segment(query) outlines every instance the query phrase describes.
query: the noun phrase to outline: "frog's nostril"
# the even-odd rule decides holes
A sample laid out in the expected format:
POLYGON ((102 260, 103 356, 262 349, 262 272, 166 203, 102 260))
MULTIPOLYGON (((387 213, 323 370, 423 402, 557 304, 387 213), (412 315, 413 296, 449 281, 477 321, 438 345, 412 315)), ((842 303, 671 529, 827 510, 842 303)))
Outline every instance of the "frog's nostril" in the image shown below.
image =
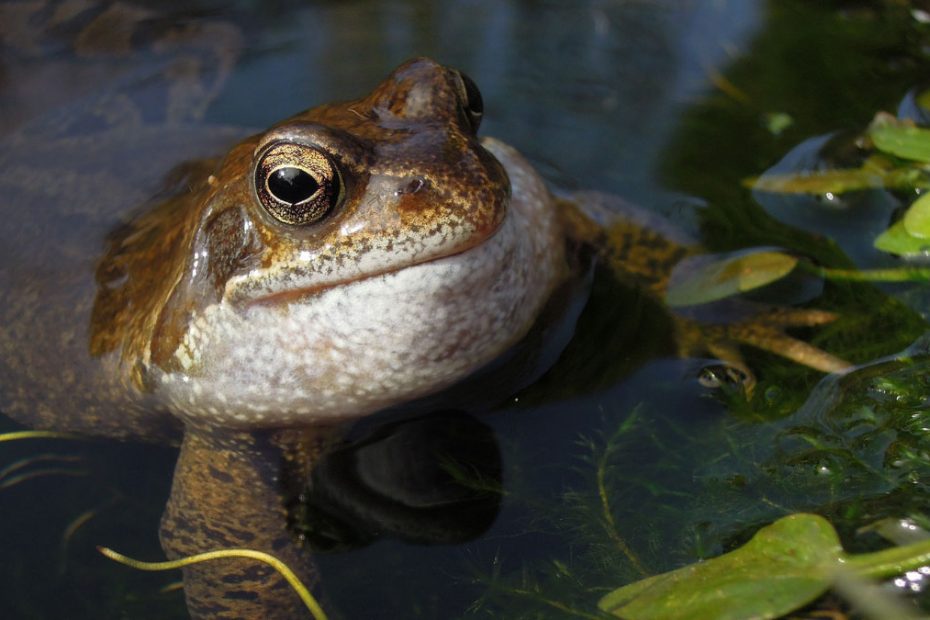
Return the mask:
POLYGON ((395 194, 399 196, 414 194, 418 192, 425 187, 426 181, 421 177, 415 177, 411 179, 404 185, 396 190, 395 194))

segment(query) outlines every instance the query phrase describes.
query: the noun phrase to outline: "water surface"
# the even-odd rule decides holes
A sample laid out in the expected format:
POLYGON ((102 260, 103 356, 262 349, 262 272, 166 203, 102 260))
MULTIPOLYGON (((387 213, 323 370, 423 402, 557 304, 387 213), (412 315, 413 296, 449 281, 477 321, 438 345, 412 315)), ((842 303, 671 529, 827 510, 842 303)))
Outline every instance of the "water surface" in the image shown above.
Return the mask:
MULTIPOLYGON (((752 194, 741 182, 770 168, 799 143, 830 132, 862 130, 877 110, 893 110, 930 65, 916 40, 923 31, 907 10, 874 3, 831 3, 816 9, 801 1, 396 1, 221 3, 203 0, 192 3, 132 3, 158 16, 158 25, 81 48, 74 45, 89 16, 43 32, 41 13, 0 30, 0 131, 52 142, 64 127, 92 133, 94 109, 125 97, 138 127, 170 123, 172 135, 204 136, 187 151, 152 138, 110 145, 74 164, 79 171, 106 154, 150 167, 121 194, 143 203, 163 174, 183 159, 214 153, 228 136, 263 127, 314 104, 363 95, 399 62, 425 54, 467 72, 481 87, 487 111, 482 131, 519 147, 556 187, 608 190, 665 215, 716 251, 771 244, 790 248, 829 263, 879 267, 896 262, 871 250, 869 232, 886 226, 900 199, 890 193, 866 198, 870 221, 857 210, 808 218, 804 206, 752 194), (187 55, 203 63, 192 75, 204 90, 198 106, 166 112, 168 76, 187 55), (168 53, 151 45, 157 33, 174 24, 222 24, 221 28, 168 53), (782 132, 768 125, 773 113, 788 114, 792 123, 782 132)), ((499 453, 500 501, 478 524, 444 523, 433 538, 413 543, 376 532, 337 544, 320 558, 327 605, 344 618, 572 617, 554 603, 591 613, 603 592, 638 577, 723 552, 778 516, 801 509, 834 518, 851 547, 877 544, 853 535, 855 528, 879 518, 924 513, 925 418, 920 369, 890 361, 818 387, 821 375, 761 353, 748 354, 761 382, 755 399, 704 387, 697 379, 707 360, 677 360, 659 354, 667 327, 641 295, 616 287, 598 272, 574 341, 554 369, 529 391, 474 416, 467 454, 487 462, 499 453)), ((48 472, 0 490, 0 591, 11 618, 184 618, 183 595, 159 591, 177 575, 136 573, 97 557, 93 546, 103 543, 141 558, 161 558, 156 533, 176 454, 173 448, 110 443, 26 442, 0 447, 0 467, 40 455, 24 469, 48 472)), ((902 351, 925 330, 918 287, 828 286, 812 304, 846 313, 845 324, 804 336, 861 364, 902 351)), ((354 436, 367 437, 393 419, 363 424, 354 436)), ((5 162, 20 161, 8 145, 5 162)))

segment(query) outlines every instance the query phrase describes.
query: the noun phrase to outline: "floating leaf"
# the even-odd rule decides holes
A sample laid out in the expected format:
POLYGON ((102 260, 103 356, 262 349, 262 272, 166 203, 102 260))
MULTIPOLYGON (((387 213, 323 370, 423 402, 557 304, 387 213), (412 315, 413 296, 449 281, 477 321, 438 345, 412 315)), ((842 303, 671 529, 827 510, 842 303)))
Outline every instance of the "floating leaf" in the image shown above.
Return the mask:
POLYGON ((743 547, 714 559, 688 566, 621 587, 602 598, 598 605, 601 610, 629 620, 652 620, 662 618, 689 618, 693 620, 727 620, 776 618, 813 601, 830 586, 833 569, 843 556, 838 538, 830 523, 818 515, 796 514, 784 518, 762 529, 743 547))
POLYGON ((930 130, 916 127, 912 122, 899 120, 886 113, 878 113, 869 128, 869 136, 877 149, 901 158, 930 164, 930 130))
POLYGON ((762 620, 779 617, 810 603, 840 579, 884 579, 923 567, 930 563, 930 540, 924 540, 905 546, 893 547, 870 553, 851 555, 842 551, 836 531, 825 519, 817 515, 799 513, 785 517, 759 530, 750 541, 738 549, 718 557, 620 587, 602 598, 597 605, 603 611, 628 620, 657 620, 667 618, 688 618, 692 620, 762 620))
POLYGON ((930 240, 917 238, 908 233, 905 227, 904 221, 900 220, 876 238, 873 244, 876 249, 901 256, 919 256, 927 254, 930 249, 930 240))
POLYGON ((930 239, 930 193, 925 193, 914 202, 908 209, 903 218, 904 228, 908 234, 919 239, 930 239))
POLYGON ((685 306, 702 304, 759 288, 782 278, 792 271, 798 262, 797 258, 779 251, 754 249, 735 253, 699 255, 681 261, 673 270, 666 293, 666 302, 671 306, 685 306))
POLYGON ((743 184, 756 191, 779 193, 820 195, 845 193, 846 192, 881 188, 892 189, 909 189, 930 187, 927 171, 917 166, 904 166, 892 167, 886 156, 872 156, 861 168, 795 172, 791 173, 770 173, 754 178, 745 179, 743 184))
POLYGON ((885 174, 880 170, 861 168, 779 174, 775 173, 765 175, 746 181, 753 190, 778 193, 813 194, 817 195, 830 194, 836 194, 851 191, 877 188, 885 186, 885 174))

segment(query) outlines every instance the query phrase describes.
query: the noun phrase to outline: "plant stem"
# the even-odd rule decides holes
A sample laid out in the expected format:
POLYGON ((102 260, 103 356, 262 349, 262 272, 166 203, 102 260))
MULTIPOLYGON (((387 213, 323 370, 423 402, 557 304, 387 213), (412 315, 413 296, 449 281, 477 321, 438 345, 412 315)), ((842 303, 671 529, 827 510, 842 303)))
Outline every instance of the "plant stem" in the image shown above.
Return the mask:
POLYGON ((828 280, 841 281, 877 282, 923 282, 930 281, 930 268, 910 267, 865 270, 851 269, 833 269, 814 266, 801 262, 805 269, 828 280))
POLYGON ((81 439, 80 436, 72 433, 40 430, 30 430, 26 431, 17 431, 0 434, 0 442, 15 441, 25 439, 81 439))
POLYGON ((862 577, 883 579, 891 577, 911 570, 915 570, 923 566, 930 565, 930 539, 909 545, 891 548, 875 552, 847 556, 844 560, 845 565, 858 575, 862 577))
POLYGON ((327 616, 314 597, 289 567, 276 557, 258 550, 236 548, 215 550, 169 561, 151 562, 140 561, 121 554, 106 547, 98 546, 97 550, 106 557, 110 559, 138 570, 149 571, 157 571, 172 570, 202 562, 226 558, 242 558, 253 559, 269 565, 277 571, 291 586, 303 602, 315 620, 327 620, 327 616))
POLYGON ((596 482, 607 533, 609 537, 616 545, 620 551, 630 562, 637 571, 644 577, 650 574, 634 552, 620 535, 613 517, 605 482, 609 450, 606 446, 598 461, 596 471, 596 482))

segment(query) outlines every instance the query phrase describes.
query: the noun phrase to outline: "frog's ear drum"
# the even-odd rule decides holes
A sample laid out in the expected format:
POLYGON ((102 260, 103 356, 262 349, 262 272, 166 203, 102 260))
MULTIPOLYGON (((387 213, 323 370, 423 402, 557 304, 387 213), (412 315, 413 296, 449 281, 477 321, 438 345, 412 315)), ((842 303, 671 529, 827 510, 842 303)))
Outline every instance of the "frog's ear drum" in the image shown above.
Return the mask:
POLYGON ((343 195, 343 183, 337 168, 328 156, 321 150, 312 146, 287 142, 275 142, 268 145, 259 156, 255 167, 254 187, 257 198, 265 210, 277 220, 288 225, 303 226, 318 222, 337 206, 343 195))

